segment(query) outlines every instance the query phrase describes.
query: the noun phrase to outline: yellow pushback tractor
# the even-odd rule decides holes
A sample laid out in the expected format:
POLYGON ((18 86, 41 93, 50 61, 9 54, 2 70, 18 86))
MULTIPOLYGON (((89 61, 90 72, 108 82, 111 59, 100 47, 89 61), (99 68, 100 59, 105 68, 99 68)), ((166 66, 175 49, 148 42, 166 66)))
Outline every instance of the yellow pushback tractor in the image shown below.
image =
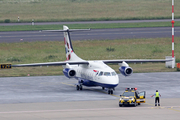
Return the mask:
POLYGON ((121 95, 120 96, 119 103, 119 107, 121 107, 125 105, 131 105, 135 107, 138 105, 142 104, 140 103, 145 103, 145 98, 146 92, 145 91, 139 92, 138 93, 137 88, 126 88, 123 94, 121 95))

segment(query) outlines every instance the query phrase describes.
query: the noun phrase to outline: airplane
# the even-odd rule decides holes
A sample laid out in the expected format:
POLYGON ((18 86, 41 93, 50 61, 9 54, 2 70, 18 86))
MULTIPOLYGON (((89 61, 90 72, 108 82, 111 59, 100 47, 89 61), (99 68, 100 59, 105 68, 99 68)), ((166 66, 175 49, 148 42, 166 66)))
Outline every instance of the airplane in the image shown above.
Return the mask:
POLYGON ((148 62, 165 62, 170 61, 172 60, 156 59, 137 59, 117 60, 84 60, 77 56, 74 51, 71 40, 70 36, 70 32, 76 31, 91 30, 89 29, 70 29, 66 26, 64 25, 62 30, 46 30, 44 31, 57 32, 63 32, 64 34, 64 40, 66 56, 66 61, 60 62, 52 62, 40 63, 22 64, 12 65, 9 67, 22 67, 41 66, 51 66, 62 65, 64 69, 63 70, 64 75, 68 78, 74 78, 78 80, 78 82, 76 85, 76 89, 78 90, 82 90, 84 85, 85 86, 90 87, 99 86, 108 91, 108 94, 113 94, 113 92, 118 85, 119 83, 119 78, 117 73, 110 67, 106 64, 118 64, 120 65, 119 70, 121 74, 125 76, 129 76, 133 73, 133 69, 126 63, 148 62))

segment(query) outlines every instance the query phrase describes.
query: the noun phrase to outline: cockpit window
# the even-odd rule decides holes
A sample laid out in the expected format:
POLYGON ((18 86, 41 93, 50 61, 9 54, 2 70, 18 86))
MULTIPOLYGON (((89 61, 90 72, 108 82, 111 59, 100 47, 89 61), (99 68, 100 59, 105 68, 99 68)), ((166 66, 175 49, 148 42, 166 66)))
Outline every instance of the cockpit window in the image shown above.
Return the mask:
POLYGON ((104 72, 104 75, 107 76, 111 76, 110 72, 104 72))
POLYGON ((99 76, 102 76, 103 74, 102 70, 99 74, 99 76))
POLYGON ((111 72, 112 76, 116 76, 116 73, 115 72, 111 72))
POLYGON ((116 76, 116 72, 101 72, 103 71, 99 72, 99 75, 97 76, 104 76, 102 75, 107 76, 116 76))

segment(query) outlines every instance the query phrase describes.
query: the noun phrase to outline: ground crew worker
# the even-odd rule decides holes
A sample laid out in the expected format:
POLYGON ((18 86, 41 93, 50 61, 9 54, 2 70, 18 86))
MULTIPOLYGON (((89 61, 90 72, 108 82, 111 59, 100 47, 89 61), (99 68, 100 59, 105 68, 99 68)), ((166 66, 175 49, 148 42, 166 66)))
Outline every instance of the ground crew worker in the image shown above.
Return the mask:
POLYGON ((150 97, 156 96, 155 97, 155 106, 157 106, 157 102, 158 102, 158 106, 160 106, 160 98, 158 97, 161 97, 160 92, 159 94, 158 90, 156 90, 156 93, 150 97))

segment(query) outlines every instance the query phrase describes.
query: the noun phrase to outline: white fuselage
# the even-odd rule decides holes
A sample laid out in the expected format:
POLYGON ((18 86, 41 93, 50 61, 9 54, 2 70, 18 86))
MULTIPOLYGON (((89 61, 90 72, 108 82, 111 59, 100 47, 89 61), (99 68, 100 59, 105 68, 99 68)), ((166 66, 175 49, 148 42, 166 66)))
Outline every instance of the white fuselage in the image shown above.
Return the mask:
POLYGON ((74 65, 70 66, 76 71, 76 77, 74 77, 80 81, 78 82, 82 82, 83 85, 88 86, 100 86, 106 88, 115 88, 119 83, 119 78, 115 71, 107 65, 105 64, 101 61, 88 61, 89 63, 89 65, 74 65))

